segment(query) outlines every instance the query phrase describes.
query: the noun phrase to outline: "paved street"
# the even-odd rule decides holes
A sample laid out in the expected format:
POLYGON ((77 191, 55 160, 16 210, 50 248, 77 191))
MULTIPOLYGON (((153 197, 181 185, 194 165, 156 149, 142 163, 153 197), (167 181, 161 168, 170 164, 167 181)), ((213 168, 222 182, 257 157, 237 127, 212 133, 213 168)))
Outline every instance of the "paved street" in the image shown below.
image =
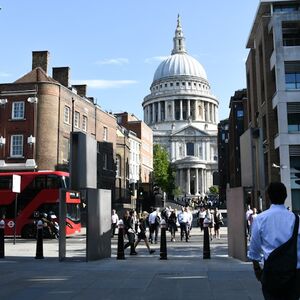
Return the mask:
POLYGON ((193 228, 191 242, 168 242, 168 260, 159 260, 159 244, 151 245, 157 252, 150 256, 142 242, 137 248, 138 256, 128 256, 129 248, 125 252, 126 260, 116 260, 117 238, 112 239, 112 258, 87 263, 83 261, 85 246, 85 235, 81 234, 67 241, 67 255, 70 259, 59 263, 57 257, 58 249, 57 240, 46 240, 44 244, 44 260, 35 260, 35 241, 18 240, 15 246, 12 240, 6 240, 6 258, 0 260, 1 273, 0 278, 0 299, 90 299, 152 299, 208 299, 234 299, 238 300, 249 299, 258 300, 263 299, 259 285, 252 272, 251 264, 238 261, 227 256, 227 239, 226 228, 222 228, 222 236, 220 240, 212 240, 211 245, 211 259, 203 260, 202 255, 203 240, 198 228, 193 228))

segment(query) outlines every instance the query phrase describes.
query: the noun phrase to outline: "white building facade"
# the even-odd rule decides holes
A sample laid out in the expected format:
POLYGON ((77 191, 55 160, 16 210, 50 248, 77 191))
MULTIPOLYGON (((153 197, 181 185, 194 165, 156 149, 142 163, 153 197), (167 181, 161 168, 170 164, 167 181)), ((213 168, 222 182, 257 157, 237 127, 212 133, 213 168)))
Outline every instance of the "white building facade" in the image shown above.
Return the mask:
POLYGON ((213 184, 213 173, 217 171, 217 138, 218 108, 219 102, 212 94, 205 70, 199 62, 188 54, 185 47, 185 39, 183 35, 180 19, 178 15, 177 26, 175 33, 174 42, 172 54, 159 65, 154 75, 154 78, 150 88, 151 93, 145 97, 143 102, 144 118, 144 122, 153 129, 153 140, 154 144, 160 144, 168 150, 170 160, 176 168, 176 185, 180 187, 181 195, 189 195, 204 196, 213 184))

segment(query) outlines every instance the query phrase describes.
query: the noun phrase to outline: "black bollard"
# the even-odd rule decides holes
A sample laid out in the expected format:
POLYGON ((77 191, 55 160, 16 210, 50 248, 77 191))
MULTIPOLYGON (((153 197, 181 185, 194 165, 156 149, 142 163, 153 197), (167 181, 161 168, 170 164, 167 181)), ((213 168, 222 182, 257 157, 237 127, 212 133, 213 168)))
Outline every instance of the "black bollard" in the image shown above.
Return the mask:
POLYGON ((204 223, 203 226, 204 233, 203 242, 203 259, 210 259, 210 248, 209 231, 208 224, 204 223))
POLYGON ((166 221, 163 219, 162 219, 160 224, 161 226, 161 233, 160 250, 160 260, 167 260, 167 251, 166 234, 166 221))
POLYGON ((43 253, 43 223, 40 219, 37 223, 37 239, 36 250, 36 254, 35 258, 38 259, 42 259, 44 258, 43 253))
POLYGON ((125 259, 124 250, 124 225, 123 220, 120 220, 118 223, 118 240, 117 255, 117 259, 119 260, 123 260, 125 259))
POLYGON ((5 253, 4 236, 5 222, 6 221, 2 220, 0 222, 0 258, 4 258, 5 257, 5 253))

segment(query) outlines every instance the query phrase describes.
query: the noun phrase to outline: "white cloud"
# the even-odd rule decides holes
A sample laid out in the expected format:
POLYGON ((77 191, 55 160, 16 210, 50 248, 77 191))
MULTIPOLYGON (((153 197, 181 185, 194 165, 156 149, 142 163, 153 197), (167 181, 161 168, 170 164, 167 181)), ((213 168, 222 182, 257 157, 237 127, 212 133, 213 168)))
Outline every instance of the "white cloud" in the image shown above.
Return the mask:
POLYGON ((157 62, 160 62, 168 58, 168 56, 156 56, 148 58, 145 59, 145 63, 149 63, 149 64, 157 62))
POLYGON ((101 65, 122 65, 127 64, 129 63, 129 59, 125 58, 110 58, 112 59, 107 59, 101 60, 96 62, 96 64, 101 65))
POLYGON ((72 84, 76 85, 79 84, 86 84, 88 87, 98 89, 104 89, 117 88, 121 88, 121 87, 133 84, 135 84, 138 82, 135 80, 74 80, 73 79, 72 84))
POLYGON ((3 72, 0 72, 0 77, 10 77, 11 75, 11 74, 3 72))

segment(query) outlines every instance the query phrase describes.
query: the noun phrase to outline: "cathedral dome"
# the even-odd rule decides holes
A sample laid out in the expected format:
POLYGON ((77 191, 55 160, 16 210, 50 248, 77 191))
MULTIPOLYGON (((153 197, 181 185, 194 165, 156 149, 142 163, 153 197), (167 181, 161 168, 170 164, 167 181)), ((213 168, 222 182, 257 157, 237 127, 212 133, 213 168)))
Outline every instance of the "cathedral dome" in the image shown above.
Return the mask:
POLYGON ((185 53, 174 53, 161 63, 158 67, 154 75, 153 82, 164 78, 176 76, 182 76, 182 75, 186 76, 199 77, 202 79, 207 80, 207 76, 205 71, 202 65, 195 59, 191 56, 185 53))

